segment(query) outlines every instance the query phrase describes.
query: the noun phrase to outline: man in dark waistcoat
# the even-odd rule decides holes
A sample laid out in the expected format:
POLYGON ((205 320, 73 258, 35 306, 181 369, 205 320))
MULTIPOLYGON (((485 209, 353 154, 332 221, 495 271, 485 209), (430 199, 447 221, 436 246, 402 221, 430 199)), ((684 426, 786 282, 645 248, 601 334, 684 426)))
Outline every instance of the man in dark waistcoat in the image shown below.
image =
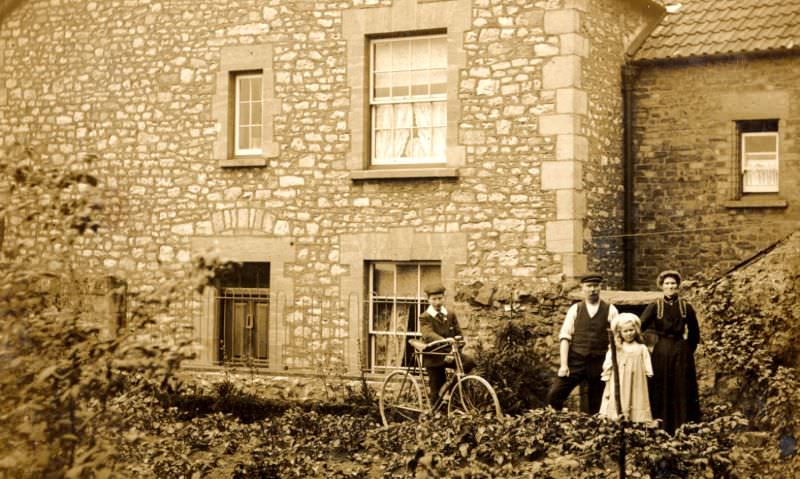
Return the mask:
MULTIPOLYGON (((428 298, 429 306, 425 312, 419 317, 419 321, 422 338, 426 343, 447 338, 453 338, 463 335, 455 313, 446 309, 444 305, 444 298, 445 288, 440 285, 434 285, 425 289, 428 298)), ((427 370, 431 395, 430 400, 432 405, 436 403, 440 391, 446 380, 446 368, 455 369, 455 362, 441 354, 423 355, 423 365, 427 370)), ((462 352, 461 355, 464 371, 468 373, 474 366, 474 360, 462 352)), ((449 351, 449 346, 441 348, 444 351, 449 351)))
POLYGON ((565 401, 573 389, 583 381, 587 380, 588 392, 588 411, 583 411, 594 415, 600 410, 605 383, 601 379, 602 367, 609 344, 607 330, 611 322, 618 314, 617 309, 612 305, 600 300, 600 286, 602 282, 602 276, 592 273, 581 277, 581 288, 584 300, 571 306, 568 311, 560 332, 560 364, 558 376, 549 390, 547 400, 549 405, 558 410, 562 409, 565 401))

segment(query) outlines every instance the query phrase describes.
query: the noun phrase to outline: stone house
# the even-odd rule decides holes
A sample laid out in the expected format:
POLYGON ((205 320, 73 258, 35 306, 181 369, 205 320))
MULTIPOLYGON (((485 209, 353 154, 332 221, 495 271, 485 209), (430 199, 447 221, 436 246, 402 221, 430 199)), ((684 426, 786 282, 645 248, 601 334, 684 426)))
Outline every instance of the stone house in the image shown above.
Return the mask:
MULTIPOLYGON (((0 3, 0 129, 4 146, 20 141, 38 148, 51 161, 96 153, 93 167, 111 193, 107 228, 79 251, 86 270, 125 279, 129 291, 146 290, 165 278, 188 275, 193 257, 214 254, 234 263, 201 298, 188 293, 180 319, 191 324, 202 349, 194 365, 200 369, 251 363, 267 371, 312 372, 325 368, 379 372, 401 364, 400 348, 415 331, 426 284, 442 282, 471 337, 487 336, 493 326, 464 297, 467 289, 479 289, 479 302, 491 304, 493 292, 558 288, 589 269, 603 271, 614 289, 632 282, 631 257, 637 258, 635 283, 667 260, 667 244, 645 238, 623 244, 622 234, 664 228, 655 220, 702 213, 683 207, 664 212, 663 193, 670 180, 691 205, 709 207, 708 169, 696 164, 714 152, 718 177, 731 173, 731 147, 723 151, 721 133, 685 146, 654 122, 678 109, 654 92, 679 75, 699 81, 702 66, 663 54, 651 33, 662 31, 671 19, 660 2, 647 0, 330 0, 128 1, 31 0, 0 3), (649 181, 667 174, 658 168, 673 152, 681 152, 677 174, 662 182, 649 181), (639 71, 624 100, 622 67, 633 58, 639 71), (635 159, 635 215, 625 186, 634 174, 624 161, 635 159), (625 153, 624 119, 633 119, 632 152, 625 153), (681 189, 691 173, 701 191, 681 189)), ((750 193, 736 197, 715 195, 714 224, 720 227, 735 214, 761 214, 764 210, 729 208, 723 202, 750 201, 750 193)), ((782 149, 792 146, 790 107, 758 119, 778 120, 782 149)), ((783 176, 797 159, 781 149, 781 193, 793 184, 783 176)), ((722 58, 709 67, 746 77, 746 68, 722 58)), ((791 57, 775 80, 788 81, 791 57)), ((673 83, 670 95, 680 98, 687 88, 673 83)), ((696 260, 714 261, 713 247, 696 260)), ((696 138, 711 130, 696 123, 696 138)))

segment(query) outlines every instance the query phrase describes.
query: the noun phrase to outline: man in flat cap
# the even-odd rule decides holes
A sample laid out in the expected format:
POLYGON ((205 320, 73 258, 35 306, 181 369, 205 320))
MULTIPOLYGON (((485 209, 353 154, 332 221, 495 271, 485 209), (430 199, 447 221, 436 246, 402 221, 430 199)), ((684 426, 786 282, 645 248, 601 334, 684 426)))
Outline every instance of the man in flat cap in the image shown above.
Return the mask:
MULTIPOLYGON (((437 284, 424 289, 428 298, 429 307, 419 318, 420 328, 423 340, 427 343, 447 338, 462 337, 462 332, 455 313, 446 309, 444 305, 444 298, 445 290, 444 286, 437 284)), ((431 395, 430 399, 433 406, 439 398, 439 393, 446 380, 446 368, 455 369, 455 363, 443 354, 425 354, 423 358, 423 365, 427 370, 431 395)), ((474 367, 474 360, 462 352, 461 355, 463 368, 466 373, 474 367)), ((435 351, 439 351, 438 347, 435 351)))
POLYGON ((604 278, 598 274, 592 273, 583 276, 580 281, 583 300, 572 305, 567 313, 559 335, 560 343, 560 364, 558 376, 549 390, 547 400, 549 405, 558 410, 562 409, 565 401, 573 389, 583 381, 587 381, 588 391, 588 413, 595 415, 599 410, 605 385, 601 378, 603 362, 609 345, 607 331, 612 320, 617 317, 618 312, 616 308, 600 299, 600 286, 604 278))

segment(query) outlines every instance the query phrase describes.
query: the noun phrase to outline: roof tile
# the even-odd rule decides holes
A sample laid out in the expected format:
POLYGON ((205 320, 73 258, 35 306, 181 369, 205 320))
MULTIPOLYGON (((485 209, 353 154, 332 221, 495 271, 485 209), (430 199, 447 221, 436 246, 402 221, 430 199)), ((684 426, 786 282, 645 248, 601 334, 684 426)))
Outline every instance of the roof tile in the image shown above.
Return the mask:
POLYGON ((678 10, 667 14, 636 54, 636 60, 659 60, 697 56, 745 53, 786 49, 800 49, 800 0, 666 0, 667 4, 682 4, 678 10))

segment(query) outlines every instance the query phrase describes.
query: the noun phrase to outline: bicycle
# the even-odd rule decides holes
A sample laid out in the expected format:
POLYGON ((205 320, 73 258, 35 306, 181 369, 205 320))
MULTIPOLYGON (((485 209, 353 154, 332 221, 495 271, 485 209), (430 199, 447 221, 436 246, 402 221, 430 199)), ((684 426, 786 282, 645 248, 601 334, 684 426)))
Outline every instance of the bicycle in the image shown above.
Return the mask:
POLYGON ((473 414, 503 416, 497 395, 490 383, 478 375, 465 375, 459 349, 464 343, 461 337, 444 339, 426 343, 418 339, 410 339, 407 343, 414 348, 415 365, 409 368, 392 372, 384 380, 380 391, 379 404, 382 421, 384 426, 405 420, 416 420, 424 414, 433 414, 443 409, 446 405, 449 416, 473 414), (435 404, 431 405, 427 385, 421 388, 419 382, 425 380, 425 371, 422 358, 426 355, 440 355, 454 362, 455 370, 442 388, 435 404))

